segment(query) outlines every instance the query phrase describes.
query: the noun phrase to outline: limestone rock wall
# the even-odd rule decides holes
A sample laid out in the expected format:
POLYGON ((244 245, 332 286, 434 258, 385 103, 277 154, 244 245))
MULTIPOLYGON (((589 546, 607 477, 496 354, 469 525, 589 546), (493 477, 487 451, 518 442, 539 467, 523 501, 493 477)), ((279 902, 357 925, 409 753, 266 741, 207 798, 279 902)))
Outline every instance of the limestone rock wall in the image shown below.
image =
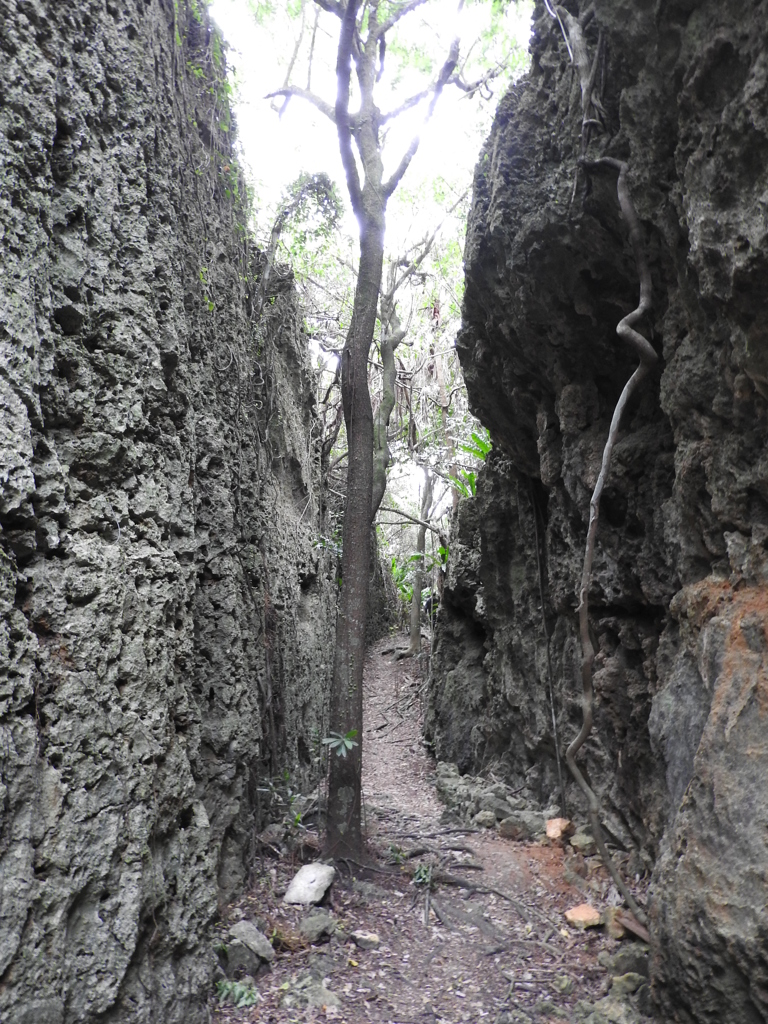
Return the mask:
POLYGON ((320 545, 312 379, 290 280, 278 274, 260 322, 250 315, 260 259, 247 240, 243 182, 233 158, 222 45, 195 0, 0 0, 0 832, 0 1018, 8 1024, 65 1024, 76 1021, 204 1021, 213 964, 206 936, 219 899, 243 883, 264 779, 288 768, 309 779, 324 730, 335 610, 335 565, 320 545))
MULTIPOLYGON (((642 325, 660 356, 659 366, 625 412, 604 499, 590 602, 595 640, 595 730, 580 758, 599 793, 616 842, 640 846, 655 862, 651 911, 655 991, 663 1021, 750 1024, 768 1020, 768 849, 767 636, 768 530, 768 305, 765 294, 768 229, 768 7, 765 2, 698 0, 565 0, 569 13, 581 17, 590 57, 600 51, 595 78, 607 131, 593 134, 588 156, 607 154, 628 161, 630 190, 641 221, 653 279, 654 309, 642 325)), ((458 346, 473 410, 490 429, 495 447, 472 502, 462 503, 454 530, 433 666, 427 727, 439 757, 475 771, 493 761, 543 807, 557 794, 546 654, 549 649, 558 731, 563 749, 581 725, 576 606, 591 492, 616 399, 637 362, 614 333, 617 322, 638 304, 638 276, 616 197, 616 172, 576 173, 582 118, 580 87, 557 23, 536 3, 530 74, 503 100, 478 166, 467 242, 464 323, 458 346)), ((580 795, 569 782, 568 803, 578 812, 580 795)))

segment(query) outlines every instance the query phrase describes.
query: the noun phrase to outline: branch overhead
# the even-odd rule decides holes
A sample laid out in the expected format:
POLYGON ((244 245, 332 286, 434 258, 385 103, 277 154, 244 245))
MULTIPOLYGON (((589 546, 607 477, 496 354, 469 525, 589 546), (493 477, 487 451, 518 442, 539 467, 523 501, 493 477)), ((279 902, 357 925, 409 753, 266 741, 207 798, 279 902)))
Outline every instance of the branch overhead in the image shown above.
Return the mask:
MULTIPOLYGON (((447 58, 432 89, 432 98, 424 119, 425 126, 431 118, 444 87, 450 81, 458 63, 459 55, 459 39, 455 38, 451 44, 447 58)), ((396 170, 384 185, 384 193, 387 197, 391 196, 407 170, 420 144, 420 135, 415 135, 396 170)))
POLYGON ((315 2, 319 8, 340 18, 343 18, 344 14, 344 5, 336 0, 315 0, 315 2))
POLYGON ((408 2, 404 3, 393 15, 378 27, 375 34, 377 38, 381 38, 402 18, 418 7, 424 4, 428 0, 408 0, 408 2))
POLYGON ((333 107, 327 102, 310 91, 297 86, 289 85, 269 93, 265 98, 269 99, 281 96, 288 98, 295 96, 305 100, 313 105, 332 121, 336 124, 336 115, 333 107))
POLYGON ((352 137, 349 113, 351 66, 356 34, 356 19, 358 7, 358 0, 348 0, 341 26, 337 56, 337 95, 335 107, 335 116, 341 157, 353 211, 358 217, 362 212, 362 192, 360 179, 352 148, 352 137))

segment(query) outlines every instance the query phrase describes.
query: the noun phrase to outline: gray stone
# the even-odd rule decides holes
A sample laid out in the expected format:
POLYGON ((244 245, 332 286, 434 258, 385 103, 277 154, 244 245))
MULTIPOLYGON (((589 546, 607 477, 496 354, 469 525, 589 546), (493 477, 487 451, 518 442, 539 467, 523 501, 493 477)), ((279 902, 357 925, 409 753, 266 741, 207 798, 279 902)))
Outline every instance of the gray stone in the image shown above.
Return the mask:
POLYGON ((265 962, 251 948, 244 943, 236 939, 232 939, 226 944, 222 962, 227 977, 234 979, 239 979, 246 975, 257 975, 265 962))
POLYGON ((292 880, 283 898, 283 902, 291 904, 313 904, 321 901, 335 878, 335 867, 316 862, 302 866, 292 880))
POLYGON ((482 828, 495 828, 497 821, 496 814, 490 810, 481 810, 473 816, 473 823, 482 828))
POLYGON ((357 947, 365 950, 369 950, 378 948, 380 944, 380 938, 378 934, 374 932, 362 930, 358 930, 350 933, 350 937, 357 947))
POLYGON ((297 980, 289 982, 289 986, 280 999, 280 1005, 285 1008, 304 1007, 337 1007, 341 1005, 340 997, 326 988, 323 983, 308 975, 297 980))
POLYGON ((625 996, 635 993, 642 984, 647 981, 647 976, 633 972, 627 972, 627 973, 613 977, 611 987, 611 994, 617 997, 625 996))
MULTIPOLYGON (((654 277, 653 309, 642 326, 661 358, 624 413, 603 497, 590 590, 590 629, 596 645, 594 729, 579 755, 619 846, 636 846, 656 860, 652 881, 653 988, 665 1020, 750 1024, 767 1019, 768 966, 764 953, 768 908, 754 886, 768 871, 768 732, 764 727, 766 660, 768 370, 765 265, 768 113, 753 97, 765 95, 765 0, 618 4, 610 0, 574 0, 567 10, 583 20, 590 59, 600 36, 611 45, 602 102, 613 118, 609 132, 593 131, 587 152, 622 156, 654 277)), ((615 167, 587 173, 575 166, 582 113, 572 94, 572 69, 559 26, 541 3, 534 8, 532 71, 504 97, 476 169, 466 240, 464 317, 457 344, 471 407, 490 432, 495 448, 478 477, 475 498, 460 502, 453 523, 441 614, 435 633, 424 728, 439 758, 470 774, 493 761, 508 782, 525 779, 533 801, 548 806, 559 785, 551 716, 547 659, 542 656, 542 613, 550 636, 551 677, 561 752, 580 729, 580 645, 575 610, 590 503, 616 398, 638 362, 616 338, 616 323, 638 303, 638 269, 617 200, 615 167)), ((566 777, 568 804, 583 814, 583 796, 566 777)))
POLYGON ((553 1018, 557 1019, 568 1020, 570 1015, 568 1011, 557 1005, 550 1000, 546 999, 537 1002, 534 1006, 534 1013, 537 1018, 551 1020, 553 1018))
POLYGON ((545 832, 546 823, 543 814, 530 811, 517 811, 502 821, 499 826, 499 833, 502 837, 517 840, 528 840, 533 839, 545 832))
POLYGON ((487 794, 480 800, 480 811, 488 810, 493 812, 497 820, 501 821, 514 813, 514 809, 504 800, 493 794, 487 794))
POLYGON ((243 920, 232 926, 228 932, 231 937, 241 942, 260 958, 268 963, 275 959, 275 952, 268 938, 251 921, 243 920))
POLYGON ((512 1009, 507 1011, 502 1010, 497 1017, 497 1024, 532 1024, 532 1018, 527 1014, 520 1010, 512 1009))
POLYGON ((298 925, 298 929, 303 938, 313 944, 317 943, 324 937, 328 937, 334 933, 336 929, 336 922, 330 913, 319 911, 306 916, 298 925))
POLYGON ((585 832, 578 832, 570 838, 569 842, 571 847, 578 853, 585 857, 591 856, 595 854, 597 849, 596 844, 592 836, 585 832))
POLYGON ((640 1014, 646 1017, 653 1017, 655 1014, 655 1007, 653 1001, 649 984, 646 982, 639 986, 635 995, 635 1004, 640 1014))
POLYGON ((634 943, 630 943, 628 948, 621 949, 616 953, 612 955, 606 950, 601 951, 598 957, 599 963, 608 970, 611 975, 615 976, 633 972, 647 978, 649 974, 649 960, 648 947, 634 943))
POLYGON ((41 1000, 31 1000, 23 1006, 18 1007, 11 1011, 7 1018, 8 1024, 63 1024, 64 1018, 64 1003, 59 999, 53 998, 41 1000))
POLYGON ((558 975, 553 979, 552 984, 553 988, 558 992, 564 995, 572 994, 574 987, 573 980, 567 975, 558 975))

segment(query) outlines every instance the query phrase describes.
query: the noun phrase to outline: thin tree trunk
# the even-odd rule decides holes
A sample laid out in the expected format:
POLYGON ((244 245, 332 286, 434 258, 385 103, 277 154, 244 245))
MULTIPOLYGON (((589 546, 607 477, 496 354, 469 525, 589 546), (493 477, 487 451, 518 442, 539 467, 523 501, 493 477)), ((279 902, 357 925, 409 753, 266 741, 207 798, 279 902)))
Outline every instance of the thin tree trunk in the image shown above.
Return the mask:
POLYGON ((410 618, 410 641, 409 648, 401 657, 418 656, 421 652, 421 595, 423 587, 424 571, 424 562, 427 526, 426 522, 431 510, 433 489, 431 472, 426 468, 425 473, 426 477, 424 490, 422 494, 421 511, 421 523, 418 529, 416 553, 419 557, 415 563, 410 618))
MULTIPOLYGON (((304 95, 335 122, 350 200, 360 228, 360 258, 352 321, 342 356, 342 398, 348 441, 347 489, 343 527, 342 584, 338 615, 330 714, 331 730, 344 736, 353 731, 357 745, 342 758, 331 748, 325 855, 358 858, 363 857, 361 765, 362 761, 362 689, 370 562, 370 531, 373 503, 374 422, 368 383, 368 356, 374 335, 382 274, 386 203, 407 170, 420 142, 416 135, 390 178, 384 182, 380 132, 382 116, 373 99, 378 64, 383 58, 385 33, 411 8, 408 3, 380 24, 377 0, 365 5, 366 30, 357 24, 360 0, 330 1, 319 5, 336 14, 341 20, 336 68, 337 92, 334 109, 307 91, 289 87, 279 92, 304 95), (360 99, 360 112, 350 116, 351 81, 353 56, 360 99), (353 150, 353 141, 363 170, 363 182, 353 150)), ((456 68, 460 46, 456 38, 433 86, 426 121, 431 117, 440 94, 456 68)))
POLYGON ((368 224, 361 230, 360 262, 352 321, 342 356, 342 395, 348 443, 347 491, 342 536, 342 585, 336 632, 336 644, 330 718, 335 730, 344 734, 356 729, 356 745, 345 758, 331 751, 330 760, 326 853, 335 856, 360 856, 362 848, 361 768, 362 764, 362 690, 370 563, 370 541, 374 443, 373 418, 368 382, 367 359, 375 324, 383 259, 383 209, 380 227, 368 224))
MULTIPOLYGON (((437 344, 435 349, 435 368, 439 391, 438 396, 441 415, 441 423, 444 443, 447 449, 449 458, 449 472, 454 478, 458 477, 458 467, 455 460, 455 449, 448 430, 448 411, 450 407, 450 402, 445 383, 445 374, 442 359, 442 354, 437 351, 437 344)), ((459 493, 456 487, 452 485, 451 490, 453 511, 458 507, 459 493)))
POLYGON ((400 323, 396 310, 395 298, 397 265, 393 264, 390 269, 387 291, 381 295, 380 304, 381 309, 382 335, 380 345, 382 361, 382 398, 374 419, 374 476, 372 500, 372 518, 376 515, 386 490, 386 470, 391 458, 387 438, 388 426, 396 398, 396 367, 394 353, 406 334, 400 323))

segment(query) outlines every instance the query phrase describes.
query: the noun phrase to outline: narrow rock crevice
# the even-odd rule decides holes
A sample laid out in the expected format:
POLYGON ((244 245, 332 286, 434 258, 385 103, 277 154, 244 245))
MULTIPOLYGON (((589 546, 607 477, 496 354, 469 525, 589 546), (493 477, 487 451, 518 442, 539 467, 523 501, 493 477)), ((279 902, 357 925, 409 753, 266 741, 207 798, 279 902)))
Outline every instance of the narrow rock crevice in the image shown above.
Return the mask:
MULTIPOLYGON (((768 748, 758 734, 765 679, 766 620, 759 608, 768 572, 763 454, 768 423, 764 366, 758 353, 765 335, 765 304, 758 299, 768 227, 763 202, 768 119, 763 102, 766 5, 667 2, 652 9, 597 0, 556 9, 563 27, 542 2, 535 6, 531 72, 503 99, 477 167, 467 238, 464 324, 457 344, 473 411, 490 430, 495 449, 478 482, 477 497, 458 510, 432 665, 426 727, 438 757, 473 773, 491 764, 542 808, 560 800, 548 682, 548 653, 562 745, 581 728, 577 608, 590 501, 616 401, 634 369, 632 353, 615 337, 616 323, 637 305, 637 269, 610 175, 584 171, 607 158, 628 165, 627 180, 649 266, 655 304, 641 322, 660 359, 623 414, 604 491, 591 576, 587 635, 594 648, 594 727, 578 757, 613 840, 655 862, 650 919, 653 989, 663 1018, 699 1022, 768 1020, 767 968, 760 941, 767 919, 748 882, 768 864, 766 787, 768 748), (530 496, 531 482, 543 493, 542 542, 549 641, 544 639, 530 496), (742 630, 747 604, 753 646, 742 630), (480 630, 485 640, 473 649, 469 638, 480 630), (581 50, 573 71, 574 38, 581 50)), ((578 817, 587 811, 583 795, 568 781, 567 806, 578 817)))

